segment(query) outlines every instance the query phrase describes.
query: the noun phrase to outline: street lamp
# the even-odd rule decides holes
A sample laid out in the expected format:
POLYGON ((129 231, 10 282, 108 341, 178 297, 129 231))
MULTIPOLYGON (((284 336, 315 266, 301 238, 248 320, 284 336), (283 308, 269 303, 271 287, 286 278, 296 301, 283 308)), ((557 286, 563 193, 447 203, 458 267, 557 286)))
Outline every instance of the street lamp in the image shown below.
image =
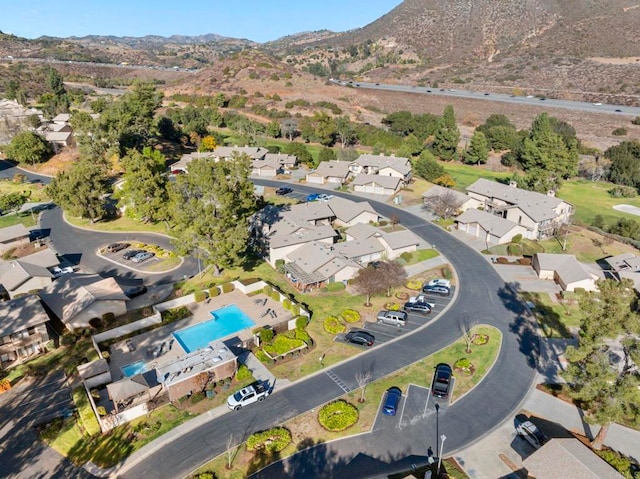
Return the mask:
POLYGON ((438 479, 440 477, 441 457, 442 452, 443 454, 443 449, 444 441, 446 440, 446 436, 444 434, 440 436, 441 441, 440 448, 440 454, 438 457, 437 475, 438 479))
POLYGON ((439 457, 440 455, 439 452, 438 442, 439 432, 439 411, 440 407, 438 403, 436 402, 435 406, 436 414, 436 457, 440 458, 439 457))

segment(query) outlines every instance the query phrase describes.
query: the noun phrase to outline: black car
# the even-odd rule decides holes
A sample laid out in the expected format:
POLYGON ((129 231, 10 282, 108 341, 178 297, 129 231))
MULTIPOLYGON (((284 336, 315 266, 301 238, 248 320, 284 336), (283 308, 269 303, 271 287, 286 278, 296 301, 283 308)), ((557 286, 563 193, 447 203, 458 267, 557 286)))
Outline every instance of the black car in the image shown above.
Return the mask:
POLYGON ((293 192, 293 188, 289 187, 280 187, 275 191, 276 195, 285 195, 290 193, 293 192))
POLYGON ((147 292, 147 287, 143 285, 138 285, 129 288, 124 291, 125 296, 129 298, 133 298, 141 295, 147 292))
POLYGON ((117 252, 125 249, 129 247, 131 245, 127 243, 113 243, 108 245, 106 249, 107 249, 108 252, 117 252))
POLYGON ((365 331, 359 330, 354 330, 356 331, 351 331, 345 335, 345 341, 364 346, 371 346, 374 344, 375 338, 373 335, 365 331))
POLYGON ((135 250, 130 250, 123 254, 123 259, 128 260, 130 260, 136 256, 137 254, 147 252, 144 250, 137 250, 133 249, 135 250))
POLYGON ((395 386, 387 389, 382 411, 384 415, 395 416, 396 414, 399 403, 402 396, 402 392, 399 388, 395 386))
POLYGON ((408 302, 403 305, 403 310, 408 313, 416 313, 426 315, 431 313, 433 306, 432 304, 424 302, 408 302))
POLYGON ((452 368, 448 364, 444 363, 439 363, 435 368, 434 376, 432 382, 432 396, 440 398, 447 398, 448 396, 451 382, 452 372, 452 368))
POLYGON ((431 294, 435 295, 446 296, 445 297, 450 295, 450 289, 444 286, 432 286, 426 285, 428 286, 423 287, 422 292, 425 294, 431 294))

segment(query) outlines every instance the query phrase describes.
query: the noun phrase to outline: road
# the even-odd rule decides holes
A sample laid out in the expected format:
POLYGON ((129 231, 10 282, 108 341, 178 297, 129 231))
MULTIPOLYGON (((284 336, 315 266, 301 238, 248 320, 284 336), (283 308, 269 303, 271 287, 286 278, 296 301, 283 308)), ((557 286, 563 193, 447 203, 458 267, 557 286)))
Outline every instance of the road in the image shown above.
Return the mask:
POLYGON ((546 98, 531 96, 518 96, 506 94, 460 90, 416 86, 385 84, 362 82, 346 82, 333 79, 331 82, 339 86, 401 92, 406 92, 427 95, 487 101, 496 101, 519 105, 535 106, 546 108, 558 108, 595 113, 603 113, 633 117, 640 116, 640 107, 621 105, 603 104, 546 98))
MULTIPOLYGON (((224 415, 205 424, 146 456, 143 461, 125 468, 119 478, 180 478, 226 450, 230 435, 237 444, 253 432, 271 427, 343 395, 346 389, 357 389, 356 373, 370 371, 374 380, 382 377, 441 349, 461 336, 461 325, 485 323, 496 326, 503 334, 503 342, 496 365, 474 390, 451 406, 441 408, 439 416, 439 432, 447 437, 447 455, 470 444, 516 411, 533 383, 538 343, 533 324, 525 317, 521 304, 493 269, 486 259, 439 228, 412 214, 375 201, 369 202, 383 216, 396 215, 402 224, 432 244, 449 258, 458 275, 460 294, 448 312, 425 328, 372 349, 332 368, 277 391, 266 401, 255 406, 224 415)), ((344 477, 346 463, 358 453, 364 453, 386 461, 411 454, 426 455, 429 445, 435 450, 435 412, 431 410, 412 427, 401 430, 385 427, 373 434, 320 445, 298 454, 286 462, 276 463, 255 476, 260 478, 283 477, 344 477)), ((304 195, 318 190, 296 185, 295 191, 304 195)), ((254 180, 258 185, 281 186, 277 181, 254 180)), ((353 198, 337 191, 333 194, 353 198)))

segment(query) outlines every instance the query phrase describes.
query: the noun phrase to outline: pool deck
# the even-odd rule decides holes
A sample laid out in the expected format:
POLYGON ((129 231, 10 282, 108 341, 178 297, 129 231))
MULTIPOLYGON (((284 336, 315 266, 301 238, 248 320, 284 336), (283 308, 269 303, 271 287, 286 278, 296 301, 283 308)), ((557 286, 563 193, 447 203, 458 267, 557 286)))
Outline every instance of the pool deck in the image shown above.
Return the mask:
POLYGON ((188 306, 192 313, 191 317, 169 324, 112 345, 110 352, 110 368, 113 381, 125 378, 120 367, 139 361, 143 361, 148 364, 148 370, 152 370, 158 366, 173 362, 186 353, 172 334, 176 331, 212 319, 211 312, 231 304, 236 304, 256 325, 218 340, 229 344, 229 339, 234 339, 231 344, 252 338, 252 329, 287 320, 293 317, 291 312, 284 309, 281 303, 261 294, 249 297, 238 290, 234 290, 201 303, 193 303, 188 306), (272 318, 269 314, 263 314, 269 310, 276 312, 277 319, 272 318))

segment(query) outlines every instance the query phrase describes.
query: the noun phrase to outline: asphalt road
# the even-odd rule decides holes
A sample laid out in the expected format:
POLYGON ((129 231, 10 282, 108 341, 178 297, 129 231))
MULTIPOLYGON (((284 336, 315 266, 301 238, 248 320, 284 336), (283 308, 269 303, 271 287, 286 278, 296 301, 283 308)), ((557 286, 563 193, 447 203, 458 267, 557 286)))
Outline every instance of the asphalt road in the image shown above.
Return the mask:
MULTIPOLYGON (((397 215, 401 223, 432 244, 447 256, 458 273, 460 294, 450 309, 440 318, 423 329, 373 348, 351 360, 277 391, 264 402, 217 418, 176 439, 121 473, 119 478, 180 478, 226 450, 229 437, 236 443, 242 442, 251 433, 271 427, 341 396, 346 390, 357 389, 356 373, 370 370, 373 380, 382 377, 441 349, 461 336, 461 325, 492 324, 503 333, 503 342, 495 367, 473 391, 449 407, 443 404, 439 414, 439 433, 446 435, 446 456, 476 440, 517 410, 534 380, 538 341, 533 328, 516 297, 482 256, 435 226, 408 212, 374 201, 369 202, 383 216, 397 215)), ((428 446, 435 450, 436 434, 435 410, 431 404, 423 418, 417 419, 414 425, 400 430, 384 427, 371 434, 320 445, 297 454, 285 462, 279 462, 257 474, 258 478, 305 477, 344 477, 346 464, 356 455, 362 453, 387 461, 412 454, 426 455, 428 446)), ((255 180, 256 185, 281 186, 277 181, 255 180)), ((314 192, 313 188, 296 185, 295 190, 304 194, 314 192)), ((339 196, 354 197, 335 192, 339 196)))
POLYGON ((596 113, 605 113, 631 117, 640 116, 640 107, 632 106, 605 104, 599 104, 588 102, 573 101, 547 98, 543 99, 533 96, 517 96, 506 94, 449 89, 416 86, 385 84, 362 82, 346 82, 338 80, 332 80, 333 83, 339 86, 380 90, 415 93, 419 94, 488 101, 498 101, 518 105, 559 108, 596 113))

